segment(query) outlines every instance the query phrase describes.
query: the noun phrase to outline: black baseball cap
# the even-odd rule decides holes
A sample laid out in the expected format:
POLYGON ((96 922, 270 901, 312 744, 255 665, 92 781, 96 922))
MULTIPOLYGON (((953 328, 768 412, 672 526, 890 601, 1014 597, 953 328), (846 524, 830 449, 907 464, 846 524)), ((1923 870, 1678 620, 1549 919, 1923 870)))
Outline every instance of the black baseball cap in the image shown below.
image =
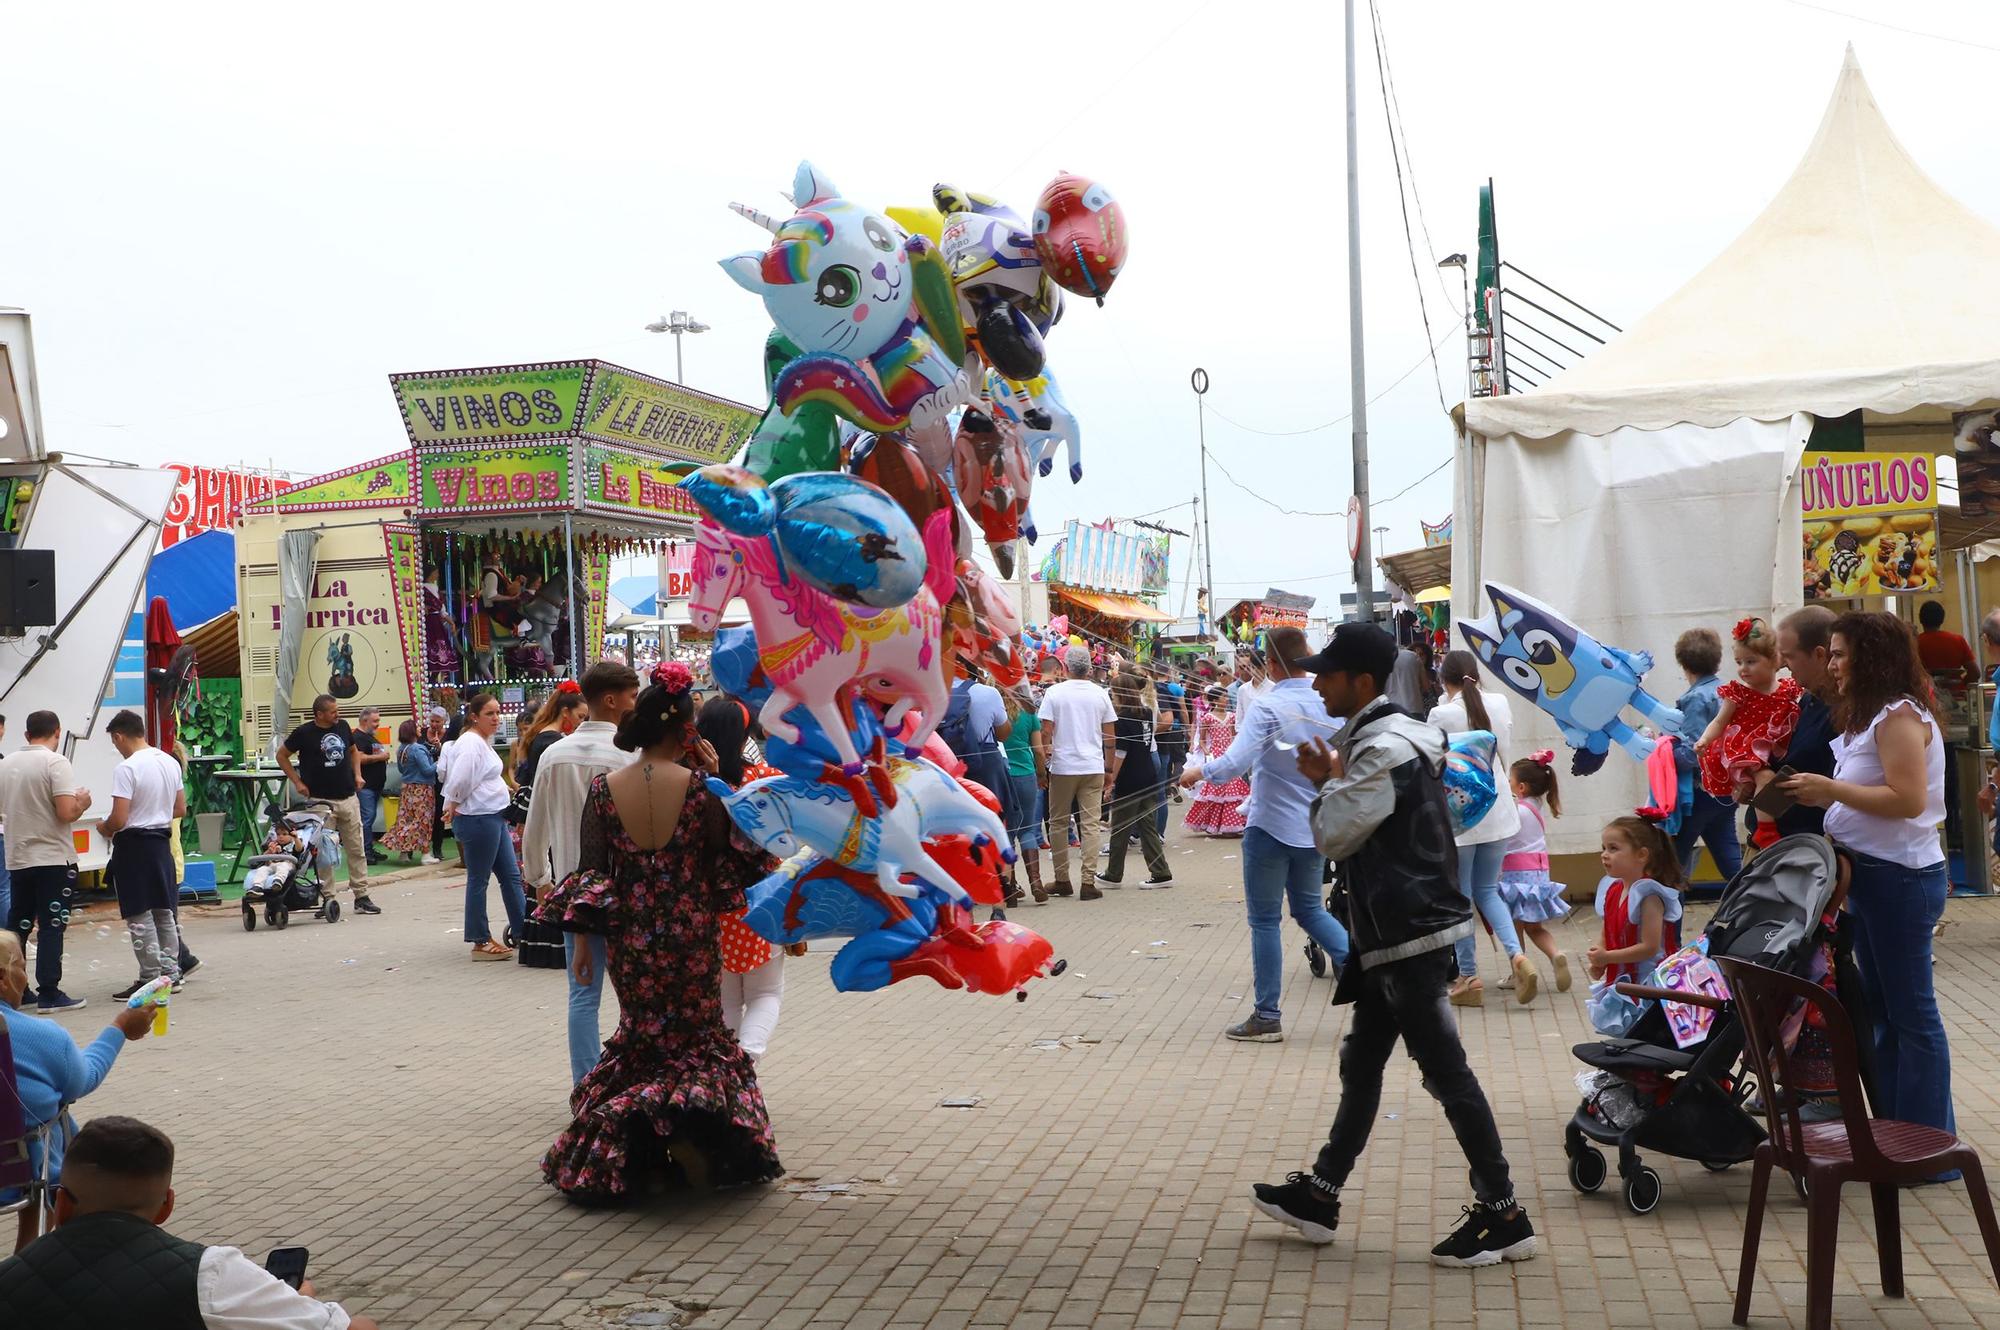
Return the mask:
POLYGON ((1292 668, 1315 674, 1340 673, 1372 675, 1379 687, 1384 684, 1395 666, 1398 649, 1393 638, 1376 626, 1357 622, 1344 622, 1336 626, 1332 637, 1325 648, 1314 654, 1294 659, 1289 662, 1292 668))

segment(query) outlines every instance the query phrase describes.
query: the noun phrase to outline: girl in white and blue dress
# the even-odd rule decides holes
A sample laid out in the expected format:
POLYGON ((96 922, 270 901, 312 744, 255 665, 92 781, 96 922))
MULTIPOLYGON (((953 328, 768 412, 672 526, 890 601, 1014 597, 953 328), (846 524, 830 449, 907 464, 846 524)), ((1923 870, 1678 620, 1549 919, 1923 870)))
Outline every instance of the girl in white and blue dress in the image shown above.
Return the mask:
POLYGON ((1563 896, 1563 887, 1550 878, 1546 831, 1548 817, 1562 815, 1553 751, 1544 750, 1515 762, 1510 769, 1510 785, 1519 813, 1519 828, 1505 848, 1498 888, 1502 901, 1510 911, 1526 952, 1528 943, 1541 950, 1553 963, 1557 992, 1568 992, 1573 981, 1569 962, 1548 925, 1567 916, 1570 907, 1563 896))

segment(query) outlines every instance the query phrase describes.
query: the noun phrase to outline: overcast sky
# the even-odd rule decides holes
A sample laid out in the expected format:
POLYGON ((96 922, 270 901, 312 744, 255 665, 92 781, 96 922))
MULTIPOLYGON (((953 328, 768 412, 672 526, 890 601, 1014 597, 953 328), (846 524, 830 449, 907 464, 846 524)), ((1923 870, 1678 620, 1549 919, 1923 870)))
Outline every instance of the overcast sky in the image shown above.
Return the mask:
MULTIPOLYGON (((1209 447, 1236 480, 1292 509, 1339 513, 1351 492, 1347 425, 1282 438, 1238 430, 1301 431, 1344 414, 1348 393, 1340 7, 1329 3, 1147 3, 968 9, 713 3, 121 7, 5 3, 8 152, 0 227, 0 302, 33 310, 50 446, 140 462, 254 463, 313 473, 388 453, 402 442, 387 373, 589 355, 672 377, 672 340, 641 331, 657 313, 683 307, 715 329, 685 344, 691 385, 761 405, 762 306, 715 265, 763 237, 723 206, 735 199, 775 212, 801 156, 870 206, 923 202, 938 179, 1002 196, 1026 214, 1045 181, 1065 169, 1103 181, 1123 203, 1134 240, 1128 266, 1104 308, 1074 301, 1049 350, 1085 432, 1085 482, 1040 481, 1033 505, 1042 528, 1183 505, 1198 489, 1190 369, 1210 370, 1209 447)), ((1812 137, 1849 39, 1894 130, 1930 174, 1984 217, 2000 219, 1991 92, 2000 8, 1977 0, 1843 0, 1849 18, 1791 0, 1698 0, 1667 8, 1581 2, 1382 0, 1384 32, 1429 233, 1417 256, 1434 337, 1459 320, 1431 264, 1475 244, 1477 185, 1496 179, 1504 255, 1627 326, 1717 254, 1775 193, 1812 137)), ((1421 360, 1426 343, 1395 189, 1365 7, 1359 18, 1367 360, 1371 396, 1421 360)), ((1275 584, 1328 597, 1348 583, 1340 519, 1282 515, 1210 470, 1215 578, 1224 599, 1275 584)), ((1428 365, 1370 407, 1375 492, 1391 495, 1447 460, 1451 436, 1428 365)), ((1419 544, 1418 522, 1450 511, 1449 469, 1376 511, 1391 550, 1419 544)), ((1445 401, 1463 396, 1463 344, 1455 336, 1438 352, 1445 401)))

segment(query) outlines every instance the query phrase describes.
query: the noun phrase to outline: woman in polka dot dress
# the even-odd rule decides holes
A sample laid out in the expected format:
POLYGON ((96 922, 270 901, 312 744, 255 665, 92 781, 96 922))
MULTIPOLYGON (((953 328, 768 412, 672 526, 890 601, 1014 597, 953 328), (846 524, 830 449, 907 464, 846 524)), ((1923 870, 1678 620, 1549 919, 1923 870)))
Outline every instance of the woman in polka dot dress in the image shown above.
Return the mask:
MULTIPOLYGON (((745 925, 743 909, 723 915, 720 932, 722 953, 721 998, 724 1020, 753 1061, 762 1059, 778 1021, 782 1002, 784 950, 773 946, 745 925)), ((775 768, 745 760, 744 751, 749 735, 749 713, 743 704, 725 696, 706 701, 697 716, 697 730, 716 752, 718 776, 735 788, 762 777, 780 774, 775 768)), ((799 943, 794 954, 802 954, 806 947, 799 943)))

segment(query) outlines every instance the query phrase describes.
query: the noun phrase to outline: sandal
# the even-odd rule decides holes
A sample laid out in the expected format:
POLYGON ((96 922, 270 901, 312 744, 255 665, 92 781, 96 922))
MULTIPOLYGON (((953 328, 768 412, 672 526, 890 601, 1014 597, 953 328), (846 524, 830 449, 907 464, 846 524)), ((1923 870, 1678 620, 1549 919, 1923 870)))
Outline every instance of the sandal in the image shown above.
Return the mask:
POLYGON ((514 955, 512 949, 490 939, 472 945, 471 959, 475 961, 504 961, 512 959, 514 955))

